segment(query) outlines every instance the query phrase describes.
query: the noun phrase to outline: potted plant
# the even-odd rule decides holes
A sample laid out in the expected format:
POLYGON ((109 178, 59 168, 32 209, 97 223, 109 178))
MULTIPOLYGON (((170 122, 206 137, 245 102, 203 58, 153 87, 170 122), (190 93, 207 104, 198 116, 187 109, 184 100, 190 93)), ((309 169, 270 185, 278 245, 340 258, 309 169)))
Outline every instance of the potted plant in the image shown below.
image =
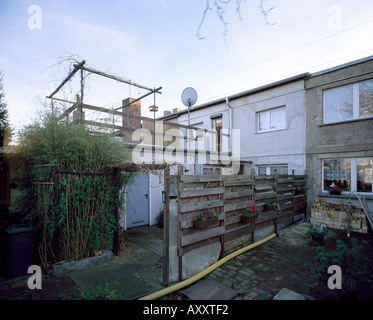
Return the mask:
POLYGON ((334 195, 341 195, 341 191, 339 187, 333 183, 329 188, 328 190, 329 194, 334 195))
POLYGON ((295 185, 295 194, 293 195, 299 195, 304 194, 304 190, 306 186, 306 182, 304 180, 302 183, 297 185, 296 187, 295 185))
POLYGON ((254 223, 254 222, 258 217, 260 213, 260 211, 256 210, 255 211, 255 207, 249 206, 246 208, 245 208, 243 213, 241 217, 241 221, 243 222, 250 223, 254 223))
POLYGON ((263 210, 266 211, 273 210, 274 208, 274 204, 273 200, 266 200, 263 206, 263 210))
POLYGON ((320 227, 316 227, 313 225, 311 225, 308 230, 306 234, 307 237, 311 237, 314 244, 317 245, 322 245, 324 242, 329 233, 328 229, 327 229, 326 225, 321 225, 320 227))
POLYGON ((196 215, 193 221, 194 221, 194 226, 198 229, 202 229, 213 226, 217 226, 219 224, 218 217, 221 213, 222 212, 217 212, 217 213, 212 209, 208 209, 208 207, 207 207, 200 213, 196 215))

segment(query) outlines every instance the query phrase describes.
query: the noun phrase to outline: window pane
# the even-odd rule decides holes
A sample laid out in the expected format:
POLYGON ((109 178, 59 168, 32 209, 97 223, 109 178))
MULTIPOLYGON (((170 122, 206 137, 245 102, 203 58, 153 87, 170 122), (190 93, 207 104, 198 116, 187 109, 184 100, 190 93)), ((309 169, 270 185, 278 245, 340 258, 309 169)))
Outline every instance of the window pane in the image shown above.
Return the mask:
POLYGON ((262 113, 258 115, 259 117, 259 131, 266 130, 268 130, 267 125, 267 121, 268 113, 262 113))
POLYGON ((372 159, 357 159, 357 192, 372 192, 372 159))
POLYGON ((267 168, 265 167, 258 167, 258 174, 261 175, 266 175, 266 172, 267 168))
POLYGON ((324 117, 325 123, 347 120, 353 118, 353 97, 352 99, 353 91, 353 86, 347 86, 331 90, 325 91, 325 113, 324 117))
POLYGON ((277 174, 280 175, 287 175, 288 173, 288 167, 284 165, 282 166, 271 166, 270 171, 271 175, 275 173, 275 170, 277 170, 277 174))
POLYGON ((270 128, 273 129, 278 129, 285 128, 286 126, 286 113, 285 109, 280 110, 272 111, 270 114, 270 128))
POLYGON ((373 116, 373 81, 365 81, 367 82, 360 83, 359 86, 359 96, 360 116, 361 118, 373 116))
POLYGON ((218 118, 213 120, 212 119, 212 124, 213 130, 217 131, 216 132, 215 137, 215 143, 216 149, 215 147, 214 151, 220 152, 220 137, 222 126, 222 118, 218 118))
POLYGON ((337 186, 343 191, 350 191, 351 181, 351 161, 343 159, 337 159, 335 160, 324 160, 324 190, 328 190, 332 184, 337 186))

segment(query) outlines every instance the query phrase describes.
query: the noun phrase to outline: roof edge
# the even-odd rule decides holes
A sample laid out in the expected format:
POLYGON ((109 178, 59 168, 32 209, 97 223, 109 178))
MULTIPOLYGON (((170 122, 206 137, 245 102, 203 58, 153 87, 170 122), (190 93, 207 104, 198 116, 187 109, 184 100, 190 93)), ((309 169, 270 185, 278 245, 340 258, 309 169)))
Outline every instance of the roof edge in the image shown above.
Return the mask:
MULTIPOLYGON (((238 99, 238 98, 270 89, 286 84, 300 80, 304 79, 309 78, 311 74, 309 72, 305 72, 291 77, 274 82, 258 87, 251 89, 235 94, 199 105, 192 108, 191 111, 193 111, 225 102, 227 98, 230 100, 238 99)), ((182 110, 168 115, 157 118, 158 120, 171 119, 188 112, 187 108, 182 110)))

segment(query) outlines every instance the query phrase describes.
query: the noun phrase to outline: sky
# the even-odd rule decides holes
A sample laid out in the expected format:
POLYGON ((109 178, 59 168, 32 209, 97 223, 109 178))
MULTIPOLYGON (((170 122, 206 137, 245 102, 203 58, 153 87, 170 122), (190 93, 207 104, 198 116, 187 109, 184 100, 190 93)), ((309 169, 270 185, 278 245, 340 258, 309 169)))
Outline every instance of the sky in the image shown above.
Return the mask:
MULTIPOLYGON (((240 16, 238 15, 236 1, 232 0, 225 4, 217 0, 224 9, 224 18, 227 23, 227 33, 216 13, 214 0, 209 1, 210 7, 199 30, 201 39, 197 35, 207 0, 134 0, 80 1, 60 0, 52 1, 0 0, 0 68, 2 72, 5 98, 8 107, 10 124, 16 131, 34 120, 42 106, 50 108, 50 100, 46 99, 69 73, 73 63, 68 57, 79 61, 86 60, 86 66, 121 77, 150 88, 162 87, 161 94, 156 94, 155 103, 159 108, 156 116, 162 116, 165 110, 185 107, 181 100, 182 91, 187 87, 193 87, 198 93, 197 105, 218 99, 305 72, 315 72, 368 56, 373 55, 373 0, 263 0, 263 9, 269 11, 264 15, 260 7, 261 0, 240 0, 240 16)), ((148 91, 94 75, 86 77, 84 102, 98 106, 109 108, 120 107, 122 99, 140 97, 148 91)), ((80 78, 76 75, 55 97, 74 101, 76 95, 80 90, 80 78)), ((154 94, 142 100, 142 116, 153 117, 147 108, 154 103, 154 94)), ((92 119, 101 115, 95 114, 86 115, 92 119)), ((59 108, 69 107, 60 103, 59 108)))

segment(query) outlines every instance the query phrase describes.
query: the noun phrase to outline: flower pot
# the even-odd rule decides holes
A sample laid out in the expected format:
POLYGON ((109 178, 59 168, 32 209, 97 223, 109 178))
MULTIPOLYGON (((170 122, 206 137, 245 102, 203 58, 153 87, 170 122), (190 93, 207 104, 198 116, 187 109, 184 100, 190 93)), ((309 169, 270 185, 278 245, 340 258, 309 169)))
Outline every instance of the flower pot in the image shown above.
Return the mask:
POLYGON ((330 191, 330 194, 333 195, 341 195, 341 190, 334 190, 330 191))
POLYGON ((247 223, 254 223, 258 217, 258 215, 252 216, 248 217, 250 216, 246 216, 242 215, 241 217, 241 221, 247 223))
POLYGON ((203 221, 194 221, 194 227, 198 229, 203 229, 212 227, 219 226, 219 220, 218 218, 214 218, 216 219, 212 219, 203 221))

